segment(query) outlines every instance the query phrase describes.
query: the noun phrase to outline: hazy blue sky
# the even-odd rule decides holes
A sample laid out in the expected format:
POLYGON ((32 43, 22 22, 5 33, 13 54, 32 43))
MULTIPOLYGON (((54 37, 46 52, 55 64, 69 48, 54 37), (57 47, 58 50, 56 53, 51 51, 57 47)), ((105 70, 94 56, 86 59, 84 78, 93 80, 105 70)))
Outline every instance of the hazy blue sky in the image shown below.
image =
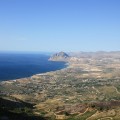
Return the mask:
POLYGON ((94 51, 105 50, 109 51, 116 50, 120 50, 120 0, 0 0, 0 51, 9 51, 7 50, 14 51, 54 51, 94 51))

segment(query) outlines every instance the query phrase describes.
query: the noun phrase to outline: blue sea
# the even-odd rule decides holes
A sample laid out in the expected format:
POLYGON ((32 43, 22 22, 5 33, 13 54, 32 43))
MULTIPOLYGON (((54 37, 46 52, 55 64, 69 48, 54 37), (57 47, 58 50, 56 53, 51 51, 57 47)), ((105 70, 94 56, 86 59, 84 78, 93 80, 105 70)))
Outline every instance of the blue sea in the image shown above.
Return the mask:
POLYGON ((52 71, 59 70, 66 67, 66 66, 65 62, 58 62, 48 61, 49 57, 50 57, 49 55, 41 54, 32 54, 34 53, 30 54, 26 53, 27 54, 19 53, 0 53, 0 81, 10 80, 22 78, 27 77, 29 77, 35 74, 48 72, 52 71))

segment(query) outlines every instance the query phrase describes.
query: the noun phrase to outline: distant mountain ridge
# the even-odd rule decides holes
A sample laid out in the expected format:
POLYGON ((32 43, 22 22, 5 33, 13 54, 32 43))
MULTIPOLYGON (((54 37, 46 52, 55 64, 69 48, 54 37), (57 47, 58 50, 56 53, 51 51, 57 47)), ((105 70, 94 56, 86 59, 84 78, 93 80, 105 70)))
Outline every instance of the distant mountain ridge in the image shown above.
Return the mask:
POLYGON ((70 57, 67 53, 63 52, 58 52, 60 53, 55 53, 55 54, 51 56, 49 60, 54 61, 65 61, 69 59, 70 57))

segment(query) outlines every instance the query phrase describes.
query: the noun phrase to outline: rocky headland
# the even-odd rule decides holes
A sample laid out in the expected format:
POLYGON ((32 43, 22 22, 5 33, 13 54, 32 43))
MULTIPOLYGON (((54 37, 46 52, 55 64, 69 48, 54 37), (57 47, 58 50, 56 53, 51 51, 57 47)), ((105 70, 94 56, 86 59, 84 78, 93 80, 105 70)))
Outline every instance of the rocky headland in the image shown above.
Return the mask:
POLYGON ((57 53, 51 56, 49 60, 54 61, 67 61, 71 58, 70 57, 67 53, 63 52, 58 52, 60 53, 57 53))

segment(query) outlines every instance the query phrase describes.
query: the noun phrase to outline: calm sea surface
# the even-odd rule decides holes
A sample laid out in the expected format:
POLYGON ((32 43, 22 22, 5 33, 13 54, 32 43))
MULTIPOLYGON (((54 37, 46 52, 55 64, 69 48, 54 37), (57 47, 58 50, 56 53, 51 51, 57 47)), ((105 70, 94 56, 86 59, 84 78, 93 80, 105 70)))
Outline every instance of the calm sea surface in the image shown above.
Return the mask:
POLYGON ((18 53, 20 54, 10 53, 0 53, 0 81, 9 80, 17 79, 20 78, 29 77, 35 74, 49 72, 49 71, 53 71, 61 69, 65 67, 66 67, 66 66, 65 62, 58 62, 48 61, 48 60, 50 56, 46 55, 38 54, 22 54, 18 53))

